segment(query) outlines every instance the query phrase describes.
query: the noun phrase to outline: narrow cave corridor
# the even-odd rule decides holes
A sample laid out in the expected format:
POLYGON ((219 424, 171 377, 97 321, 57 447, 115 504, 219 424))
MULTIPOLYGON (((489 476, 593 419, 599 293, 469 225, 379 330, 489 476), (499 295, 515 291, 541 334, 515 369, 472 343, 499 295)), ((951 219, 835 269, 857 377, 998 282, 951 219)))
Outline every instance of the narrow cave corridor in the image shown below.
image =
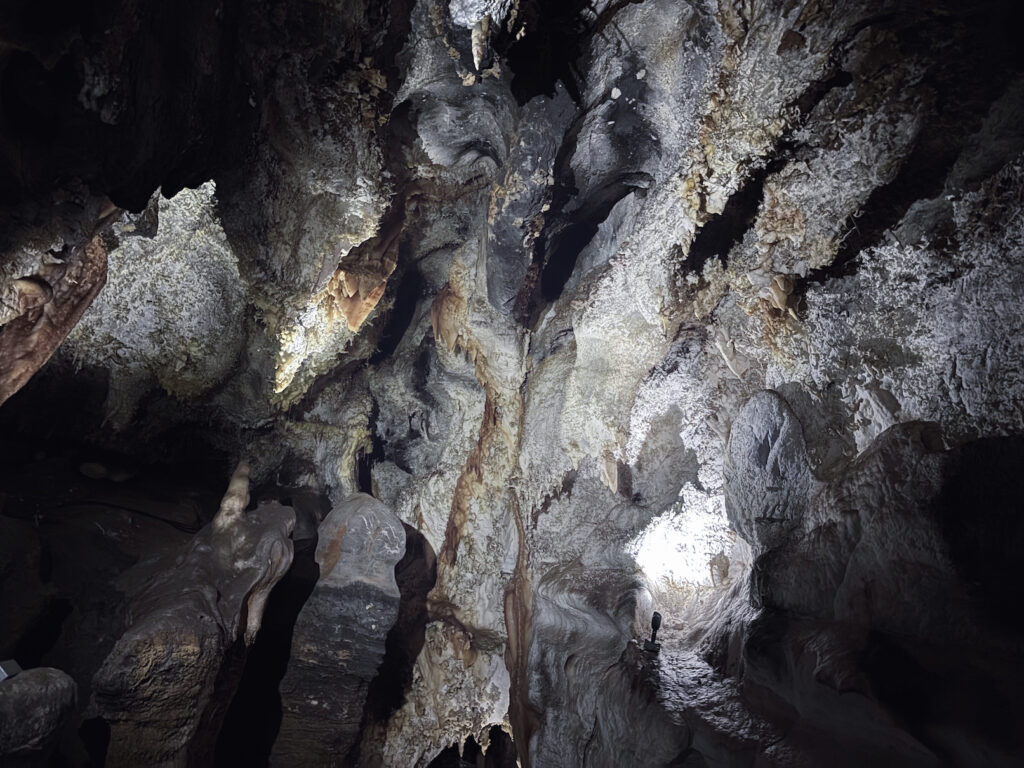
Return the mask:
POLYGON ((927 768, 1024 766, 1024 314, 1024 6, 1014 0, 199 0, 9 0, 0 7, 0 768, 197 768, 335 766, 342 768, 927 768))

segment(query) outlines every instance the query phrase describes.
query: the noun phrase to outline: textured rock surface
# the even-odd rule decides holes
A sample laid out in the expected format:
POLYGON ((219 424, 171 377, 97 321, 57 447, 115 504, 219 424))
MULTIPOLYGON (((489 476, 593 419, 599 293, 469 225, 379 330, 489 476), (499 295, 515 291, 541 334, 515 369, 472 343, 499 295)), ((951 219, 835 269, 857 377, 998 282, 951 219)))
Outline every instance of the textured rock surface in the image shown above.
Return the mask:
MULTIPOLYGON (((1016 618, 993 627, 989 589, 1020 591, 1012 577, 1005 588, 987 581, 977 569, 983 563, 986 574, 1008 573, 1019 553, 1021 522, 1005 505, 1014 505, 1021 481, 1000 474, 1021 465, 1016 440, 969 441, 954 451, 946 451, 937 425, 921 422, 902 423, 883 432, 862 454, 823 484, 773 482, 791 488, 787 520, 779 521, 777 499, 762 492, 747 493, 744 487, 765 477, 765 466, 807 472, 807 455, 792 413, 776 394, 761 393, 738 415, 728 452, 733 462, 727 484, 730 515, 755 551, 749 597, 759 612, 746 628, 742 644, 743 680, 750 700, 787 733, 774 748, 777 763, 808 761, 823 740, 833 746, 843 764, 858 765, 880 760, 908 765, 971 764, 1015 764, 1020 756, 1020 673, 1013 659, 1021 643, 1016 618), (980 711, 989 700, 1003 713, 998 734, 980 711), (987 504, 974 510, 963 505, 969 494, 979 492, 987 504), (978 461, 991 462, 991 473, 978 473, 978 461), (908 606, 928 606, 928 610, 908 610, 908 606)), ((726 667, 728 637, 719 636, 705 648, 726 667)))
POLYGON ((107 249, 100 235, 96 235, 83 246, 72 250, 61 259, 51 259, 53 269, 41 271, 54 273, 49 280, 35 275, 15 279, 17 314, 0 328, 0 360, 4 361, 0 374, 0 402, 4 401, 20 389, 51 356, 85 312, 105 283, 107 267, 107 249))
POLYGON ((368 495, 354 495, 337 504, 320 525, 316 559, 320 572, 319 581, 300 613, 294 629, 290 664, 280 687, 283 709, 281 728, 271 759, 273 765, 289 766, 305 764, 330 766, 350 764, 349 753, 358 742, 369 685, 376 676, 385 652, 385 638, 398 617, 399 590, 395 580, 395 567, 404 553, 405 534, 399 519, 384 505, 368 495))
POLYGON ((106 228, 109 283, 52 361, 0 411, 23 440, 79 440, 155 460, 199 446, 251 458, 256 483, 313 487, 336 500, 371 492, 438 555, 420 651, 380 720, 363 719, 360 690, 381 658, 384 628, 326 619, 354 608, 326 580, 306 609, 283 692, 292 703, 277 749, 309 748, 308 728, 328 725, 343 741, 329 759, 418 768, 469 743, 485 749, 495 728, 511 733, 522 766, 718 765, 1009 764, 1020 760, 1017 658, 1024 638, 1010 606, 1020 602, 1019 438, 1024 432, 1020 298, 1024 292, 1024 66, 1019 53, 1020 7, 1010 0, 768 0, 764 2, 419 0, 184 3, 174 17, 128 1, 92 25, 70 16, 48 32, 32 13, 0 15, 0 105, 0 169, 14 191, 1 199, 0 358, 30 361, 0 372, 20 386, 69 326, 40 347, 24 329, 61 303, 61 284, 46 277, 106 228), (665 616, 662 654, 652 659, 636 646, 655 608, 665 616), (357 681, 343 703, 322 694, 320 676, 357 681), (161 54, 179 63, 173 87, 162 79, 161 54))
POLYGON ((76 687, 72 678, 62 671, 51 668, 35 668, 23 672, 0 683, 0 762, 13 767, 41 764, 53 750, 60 730, 72 714, 76 701, 76 687))
POLYGON ((93 679, 95 711, 110 724, 111 735, 108 765, 183 765, 210 760, 215 737, 241 671, 236 644, 250 645, 255 639, 269 592, 290 567, 293 549, 289 536, 295 520, 291 509, 267 503, 250 512, 244 511, 249 499, 249 467, 242 462, 235 473, 217 516, 170 562, 156 564, 157 572, 133 588, 131 581, 148 571, 143 565, 125 574, 126 589, 132 594, 129 626, 93 679))
POLYGON ((159 218, 159 230, 150 237, 125 235, 124 229, 138 230, 138 222, 121 227, 123 243, 108 255, 110 278, 91 311, 75 329, 62 351, 78 366, 96 365, 110 359, 124 361, 113 369, 108 398, 111 405, 108 417, 118 425, 129 424, 138 400, 156 384, 177 397, 197 397, 222 381, 234 367, 244 339, 242 320, 244 290, 236 260, 215 215, 212 182, 196 190, 184 190, 171 201, 151 200, 149 211, 159 218))

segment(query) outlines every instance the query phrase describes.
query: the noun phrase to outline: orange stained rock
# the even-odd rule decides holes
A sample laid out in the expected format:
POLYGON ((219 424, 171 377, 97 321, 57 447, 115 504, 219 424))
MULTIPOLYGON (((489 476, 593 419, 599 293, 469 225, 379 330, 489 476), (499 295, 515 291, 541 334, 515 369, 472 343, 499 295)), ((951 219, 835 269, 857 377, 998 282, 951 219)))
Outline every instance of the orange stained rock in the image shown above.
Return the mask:
POLYGON ((357 332, 384 295, 388 279, 394 271, 397 264, 398 236, 402 229, 396 227, 385 236, 378 238, 374 247, 353 251, 342 261, 331 278, 325 291, 328 302, 328 317, 333 321, 338 313, 344 318, 350 331, 357 332))
POLYGON ((74 250, 68 258, 66 271, 48 292, 40 287, 38 300, 46 299, 41 303, 33 302, 26 312, 0 328, 0 403, 4 402, 19 390, 46 363, 94 300, 107 280, 107 250, 101 234, 96 234, 88 244, 74 250))

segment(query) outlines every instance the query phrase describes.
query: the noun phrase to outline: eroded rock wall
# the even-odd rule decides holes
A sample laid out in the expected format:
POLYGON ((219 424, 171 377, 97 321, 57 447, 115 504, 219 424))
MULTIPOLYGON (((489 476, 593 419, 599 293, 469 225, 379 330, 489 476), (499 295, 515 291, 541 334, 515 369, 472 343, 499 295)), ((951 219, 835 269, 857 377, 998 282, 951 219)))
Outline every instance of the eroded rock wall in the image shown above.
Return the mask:
MULTIPOLYGON (((384 613, 348 617, 365 575, 348 574, 369 545, 336 562, 352 583, 336 588, 329 568, 301 620, 278 755, 284 762, 313 754, 312 727, 340 734, 337 751, 369 765, 425 766, 451 744, 488 743, 494 725, 511 732, 522 766, 819 764, 834 760, 966 765, 1019 759, 1011 663, 1021 635, 993 606, 1018 594, 1011 566, 1020 538, 1002 492, 973 508, 966 479, 989 457, 1013 474, 1022 419, 1020 324, 1024 92, 1013 2, 571 2, 387 2, 225 4, 160 32, 157 41, 188 40, 218 76, 189 92, 198 102, 171 140, 137 119, 119 89, 151 77, 144 67, 103 88, 90 62, 115 55, 91 33, 64 50, 27 35, 3 50, 4 79, 63 56, 79 69, 83 95, 71 110, 137 139, 125 177, 89 165, 68 167, 88 188, 71 213, 19 188, 45 221, 32 230, 19 207, 2 279, 6 324, 0 334, 30 375, 56 345, 17 331, 58 307, 70 338, 47 368, 4 409, 43 408, 50 392, 74 393, 77 373, 102 382, 105 404, 68 415, 67 433, 152 454, 182 429, 229 454, 248 453, 256 481, 317 487, 343 509, 353 491, 374 495, 438 554, 421 649, 393 713, 360 734, 362 686, 370 684, 397 606, 393 580, 382 588, 384 613), (111 277, 73 332, 65 319, 89 302, 66 296, 45 271, 81 252, 101 241, 111 277), (659 657, 637 647, 655 607, 666 617, 659 657), (327 713, 320 678, 344 680, 354 696, 327 713), (984 700, 1009 713, 987 728, 984 700), (149 198, 159 183, 167 194, 212 179, 169 200, 149 198), (958 703, 951 692, 960 683, 973 691, 958 703)), ((90 159, 113 151, 76 140, 68 144, 90 159)), ((330 527, 319 547, 351 539, 330 527)), ((126 61, 143 54, 117 36, 126 61)))

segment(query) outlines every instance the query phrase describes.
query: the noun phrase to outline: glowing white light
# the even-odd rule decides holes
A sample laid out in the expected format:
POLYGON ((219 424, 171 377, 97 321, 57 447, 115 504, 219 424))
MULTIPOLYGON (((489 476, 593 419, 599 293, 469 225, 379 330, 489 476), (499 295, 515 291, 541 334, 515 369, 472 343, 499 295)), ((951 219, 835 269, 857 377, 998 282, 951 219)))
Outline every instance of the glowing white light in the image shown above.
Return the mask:
POLYGON ((667 511, 653 520, 630 544, 630 551, 647 576, 655 583, 684 584, 696 586, 712 586, 715 582, 710 561, 720 553, 728 554, 733 543, 724 506, 724 498, 720 495, 702 492, 688 484, 683 490, 677 503, 667 511))

